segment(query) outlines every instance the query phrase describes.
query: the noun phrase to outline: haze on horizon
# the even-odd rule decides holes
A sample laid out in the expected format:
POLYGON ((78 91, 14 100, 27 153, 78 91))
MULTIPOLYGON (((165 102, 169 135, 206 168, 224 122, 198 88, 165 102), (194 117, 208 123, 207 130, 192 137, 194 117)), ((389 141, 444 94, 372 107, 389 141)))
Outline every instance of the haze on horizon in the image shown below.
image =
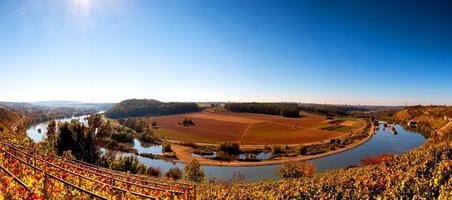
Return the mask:
POLYGON ((451 1, 409 1, 345 1, 214 1, 76 0, 3 0, 0 5, 0 101, 15 101, 28 102, 50 100, 69 100, 87 102, 116 102, 131 98, 151 98, 164 101, 279 101, 342 104, 390 105, 419 104, 452 104, 452 15, 449 11, 452 6, 451 1))

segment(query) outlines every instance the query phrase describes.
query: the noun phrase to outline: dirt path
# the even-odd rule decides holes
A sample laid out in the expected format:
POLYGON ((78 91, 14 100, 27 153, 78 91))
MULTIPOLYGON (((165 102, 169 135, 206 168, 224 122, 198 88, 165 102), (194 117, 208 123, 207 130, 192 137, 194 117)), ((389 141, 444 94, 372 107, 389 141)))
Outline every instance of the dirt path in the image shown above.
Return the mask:
POLYGON ((294 160, 292 161, 299 162, 319 158, 328 156, 346 151, 359 146, 365 143, 371 139, 373 135, 374 131, 374 127, 373 124, 369 131, 368 136, 364 139, 349 145, 344 148, 339 149, 327 152, 322 154, 312 155, 307 155, 292 157, 280 157, 269 160, 257 162, 233 161, 228 162, 226 161, 218 161, 200 157, 192 157, 193 149, 190 147, 182 146, 177 144, 173 144, 172 147, 173 151, 177 154, 178 160, 175 162, 187 163, 193 159, 195 159, 199 161, 201 165, 220 166, 256 166, 273 165, 285 163, 289 160, 294 160))
POLYGON ((26 117, 24 116, 22 116, 21 119, 20 119, 17 121, 12 125, 11 126, 11 130, 12 132, 16 132, 18 130, 16 130, 18 125, 24 121, 26 117))
POLYGON ((254 123, 250 123, 244 131, 244 132, 241 137, 239 143, 240 144, 242 144, 243 141, 248 134, 249 130, 253 124, 254 123))
POLYGON ((448 130, 452 129, 452 120, 450 121, 444 126, 439 130, 443 132, 444 132, 448 130))

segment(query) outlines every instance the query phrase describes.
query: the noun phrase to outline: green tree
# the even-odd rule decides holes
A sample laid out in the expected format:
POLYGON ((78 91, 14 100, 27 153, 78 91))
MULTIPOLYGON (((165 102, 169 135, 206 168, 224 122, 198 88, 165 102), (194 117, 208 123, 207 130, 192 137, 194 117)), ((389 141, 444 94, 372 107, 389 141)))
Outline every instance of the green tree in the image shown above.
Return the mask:
POLYGON ((48 142, 53 145, 57 144, 56 143, 57 135, 57 124, 56 120, 53 120, 48 123, 47 130, 46 134, 48 142))
POLYGON ((184 171, 184 178, 187 180, 199 183, 204 181, 205 175, 201 168, 200 163, 195 159, 193 159, 185 166, 184 171))
POLYGON ((89 130, 90 129, 76 120, 72 120, 71 122, 60 123, 58 129, 55 146, 59 155, 62 155, 64 151, 71 150, 73 155, 79 160, 82 160, 91 163, 95 163, 99 157, 96 144, 95 146, 95 138, 94 133, 89 130))

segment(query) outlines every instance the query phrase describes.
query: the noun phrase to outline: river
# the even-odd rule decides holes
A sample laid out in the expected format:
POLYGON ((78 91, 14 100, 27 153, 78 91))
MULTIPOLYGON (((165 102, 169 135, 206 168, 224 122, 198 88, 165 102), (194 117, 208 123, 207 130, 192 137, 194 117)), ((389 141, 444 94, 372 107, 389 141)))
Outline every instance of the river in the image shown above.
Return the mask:
MULTIPOLYGON (((334 169, 343 168, 352 165, 359 165, 360 160, 368 156, 374 156, 386 153, 397 154, 401 154, 419 146, 427 139, 419 133, 407 130, 399 125, 394 125, 398 134, 393 134, 389 128, 384 128, 381 124, 379 129, 371 139, 365 143, 352 149, 336 154, 321 158, 310 160, 316 167, 316 172, 334 169)), ((240 167, 220 166, 202 166, 207 178, 225 181, 231 180, 234 175, 243 175, 243 181, 250 182, 270 179, 274 180, 278 178, 276 171, 282 165, 269 165, 265 166, 240 167)), ((185 165, 181 163, 175 163, 163 160, 153 159, 137 156, 139 161, 143 162, 145 165, 160 168, 163 173, 174 167, 178 167, 182 169, 185 165)), ((27 131, 28 136, 37 142, 43 139, 47 122, 32 126, 27 131), (42 129, 41 134, 36 130, 40 128, 42 129)), ((138 140, 134 140, 134 147, 140 152, 156 153, 162 148, 158 146, 142 146, 138 140)), ((73 119, 79 120, 83 122, 85 116, 80 117, 62 119, 59 121, 69 121, 73 119)))

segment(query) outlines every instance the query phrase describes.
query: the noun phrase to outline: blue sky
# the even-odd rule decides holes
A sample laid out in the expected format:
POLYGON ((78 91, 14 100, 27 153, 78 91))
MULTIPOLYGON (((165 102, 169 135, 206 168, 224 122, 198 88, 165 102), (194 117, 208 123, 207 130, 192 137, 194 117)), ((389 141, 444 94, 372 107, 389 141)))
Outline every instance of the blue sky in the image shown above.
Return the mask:
POLYGON ((169 0, 2 0, 0 6, 0 101, 74 100, 88 102, 116 102, 130 98, 152 98, 165 101, 282 101, 351 104, 402 105, 406 100, 410 104, 452 104, 452 4, 446 1, 315 1, 269 1, 245 0, 241 1, 169 0))

